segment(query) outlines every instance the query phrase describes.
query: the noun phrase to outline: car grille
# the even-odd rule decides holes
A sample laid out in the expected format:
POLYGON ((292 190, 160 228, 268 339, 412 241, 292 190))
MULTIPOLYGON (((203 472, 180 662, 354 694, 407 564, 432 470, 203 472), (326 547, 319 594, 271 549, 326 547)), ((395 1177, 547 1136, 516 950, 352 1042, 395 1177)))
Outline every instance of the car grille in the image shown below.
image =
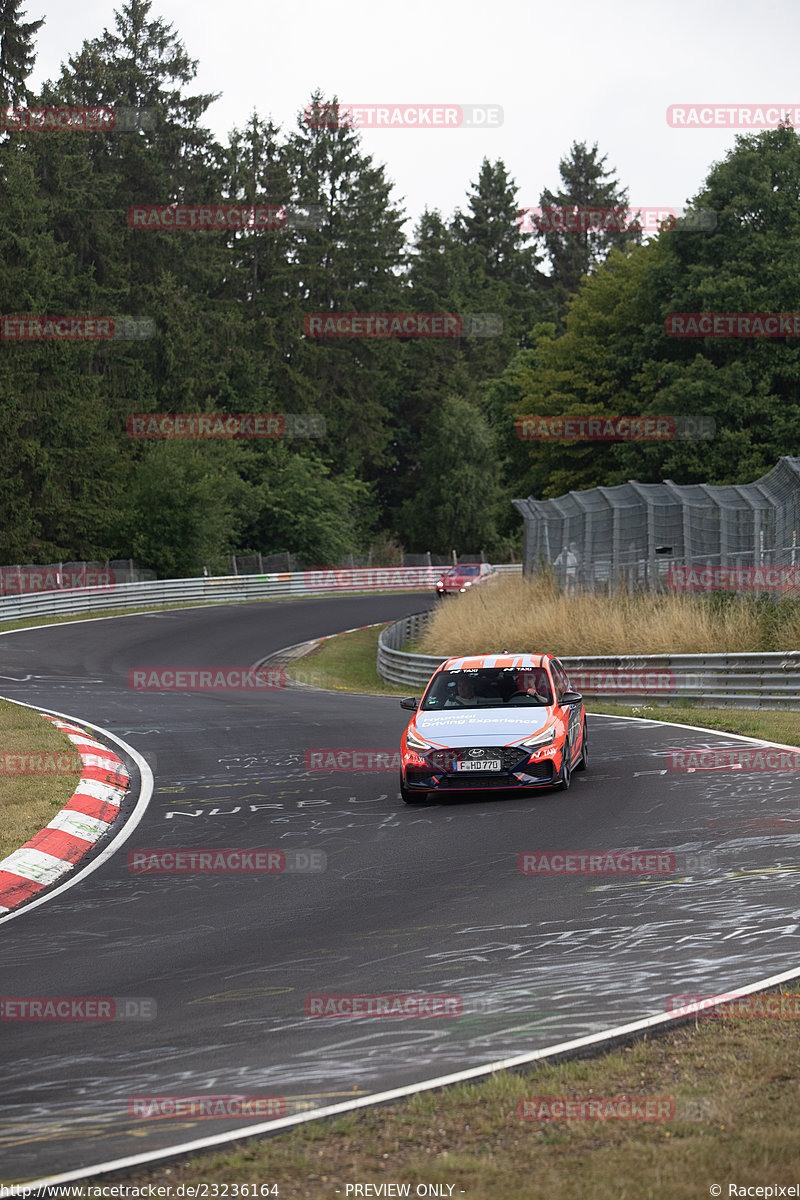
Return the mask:
POLYGON ((469 759, 497 759, 501 761, 503 771, 509 771, 528 761, 531 752, 525 748, 515 747, 480 747, 482 752, 479 756, 470 754, 470 747, 465 748, 436 750, 426 755, 427 761, 435 768, 450 774, 458 774, 461 780, 466 776, 456 771, 454 763, 469 759))
POLYGON ((534 765, 525 771, 522 783, 516 775, 497 775, 480 773, 477 778, 470 775, 449 775, 441 777, 437 780, 436 792, 480 790, 485 791, 511 789, 515 790, 528 786, 530 780, 538 780, 549 783, 554 780, 552 766, 549 762, 534 765))

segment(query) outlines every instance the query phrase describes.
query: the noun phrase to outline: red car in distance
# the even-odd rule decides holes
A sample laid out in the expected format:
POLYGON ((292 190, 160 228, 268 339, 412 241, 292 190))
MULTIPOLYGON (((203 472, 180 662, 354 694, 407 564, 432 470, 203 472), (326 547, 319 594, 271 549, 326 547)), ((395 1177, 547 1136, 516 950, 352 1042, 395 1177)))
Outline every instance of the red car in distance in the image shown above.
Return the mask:
POLYGON ((486 563, 459 563, 442 573, 436 583, 436 591, 438 596, 443 596, 464 593, 472 587, 498 575, 496 568, 486 563))

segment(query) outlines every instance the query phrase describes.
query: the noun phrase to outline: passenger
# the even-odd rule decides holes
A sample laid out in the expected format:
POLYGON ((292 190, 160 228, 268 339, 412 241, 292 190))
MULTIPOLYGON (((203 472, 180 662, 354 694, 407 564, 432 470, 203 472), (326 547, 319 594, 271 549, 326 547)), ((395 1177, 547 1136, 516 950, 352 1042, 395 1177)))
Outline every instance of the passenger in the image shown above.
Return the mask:
POLYGON ((456 684, 456 694, 447 700, 446 705, 469 707, 476 707, 476 695, 473 680, 468 676, 459 675, 456 684))

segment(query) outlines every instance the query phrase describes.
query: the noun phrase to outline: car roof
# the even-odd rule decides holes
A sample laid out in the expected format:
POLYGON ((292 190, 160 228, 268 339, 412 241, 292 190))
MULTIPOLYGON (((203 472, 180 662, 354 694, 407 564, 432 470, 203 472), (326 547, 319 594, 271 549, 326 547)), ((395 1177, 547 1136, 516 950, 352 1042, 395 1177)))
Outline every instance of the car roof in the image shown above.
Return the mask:
POLYGON ((438 670, 468 670, 484 668, 514 668, 529 669, 544 666, 554 657, 548 653, 540 655, 525 653, 494 653, 496 654, 476 655, 450 658, 443 663, 438 670))

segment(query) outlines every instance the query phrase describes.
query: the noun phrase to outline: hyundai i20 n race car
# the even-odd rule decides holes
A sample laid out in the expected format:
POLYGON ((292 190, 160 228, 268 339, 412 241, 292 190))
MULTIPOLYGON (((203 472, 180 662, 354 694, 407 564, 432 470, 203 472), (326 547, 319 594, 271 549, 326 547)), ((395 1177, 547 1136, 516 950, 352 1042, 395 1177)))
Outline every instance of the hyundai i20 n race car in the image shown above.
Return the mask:
POLYGON ((499 654, 452 658, 442 664, 430 680, 421 701, 411 697, 401 700, 401 707, 415 711, 401 740, 401 796, 407 804, 423 803, 437 795, 552 786, 569 789, 572 771, 585 770, 588 760, 586 717, 581 695, 571 690, 563 665, 551 655, 513 654, 499 654))

